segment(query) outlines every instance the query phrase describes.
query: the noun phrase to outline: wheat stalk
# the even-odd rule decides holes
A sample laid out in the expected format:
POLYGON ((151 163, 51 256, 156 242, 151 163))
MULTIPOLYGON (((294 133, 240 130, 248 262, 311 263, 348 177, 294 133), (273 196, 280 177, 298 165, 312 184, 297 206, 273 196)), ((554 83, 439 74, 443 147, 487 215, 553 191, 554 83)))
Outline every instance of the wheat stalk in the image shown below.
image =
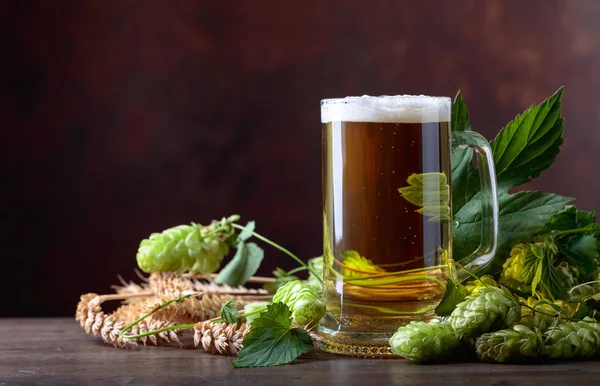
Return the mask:
POLYGON ((234 356, 243 348, 242 343, 246 335, 250 329, 250 325, 242 324, 239 327, 235 324, 207 322, 199 322, 194 327, 194 343, 197 348, 201 344, 204 350, 212 354, 218 354, 234 356))

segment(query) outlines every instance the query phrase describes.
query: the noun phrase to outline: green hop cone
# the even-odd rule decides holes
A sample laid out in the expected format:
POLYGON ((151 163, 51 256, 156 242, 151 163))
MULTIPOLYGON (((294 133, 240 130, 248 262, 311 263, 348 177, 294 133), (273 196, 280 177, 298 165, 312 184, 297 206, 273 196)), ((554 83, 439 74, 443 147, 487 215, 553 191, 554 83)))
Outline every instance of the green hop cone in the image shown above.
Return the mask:
MULTIPOLYGON (((521 311, 521 317, 519 324, 524 325, 530 328, 537 328, 543 332, 545 331, 554 324, 558 315, 557 310, 549 304, 540 301, 530 296, 524 303, 529 307, 522 306, 521 311), (536 309, 534 311, 530 308, 536 309)), ((558 301, 553 304, 555 304, 562 308, 567 307, 566 303, 558 301)), ((564 314, 568 311, 568 307, 561 315, 566 317, 570 317, 570 313, 567 315, 564 314)))
POLYGON ((238 219, 235 215, 228 219, 224 219, 218 222, 214 222, 208 226, 202 226, 197 224, 181 225, 168 229, 160 233, 154 233, 147 239, 141 241, 136 257, 140 269, 148 273, 160 271, 167 272, 183 272, 190 271, 205 274, 213 273, 218 269, 223 258, 229 251, 227 240, 234 234, 234 230, 229 223, 238 219))
POLYGON ((432 362, 448 360, 455 356, 461 344, 460 340, 456 335, 450 323, 445 322, 437 323, 430 323, 413 321, 409 324, 399 328, 395 334, 389 339, 389 344, 393 353, 414 362, 432 362))
POLYGON ((531 249, 530 244, 525 244, 521 243, 516 245, 511 249, 510 256, 503 265, 503 275, 525 284, 530 284, 534 277, 535 272, 527 271, 526 272, 525 267, 530 259, 536 259, 531 249))
POLYGON ((323 256, 313 258, 308 261, 308 266, 313 270, 309 271, 308 284, 314 288, 317 293, 322 293, 323 265, 323 256), (319 277, 316 276, 311 272, 314 271, 319 277))
POLYGON ((252 324, 253 321, 260 316, 261 313, 267 311, 267 306, 272 303, 269 301, 259 301, 257 302, 252 302, 245 305, 243 310, 243 314, 246 320, 246 324, 252 324))
POLYGON ((543 345, 542 334, 540 330, 534 327, 533 329, 523 325, 517 324, 512 328, 486 333, 477 338, 476 343, 476 351, 480 360, 488 362, 517 362, 533 358, 540 357, 543 345))
POLYGON ((272 303, 282 302, 288 307, 292 314, 292 324, 298 326, 307 326, 310 328, 316 326, 325 313, 325 303, 320 298, 312 286, 299 280, 295 280, 285 284, 277 290, 273 297, 272 303))
POLYGON ((491 275, 485 275, 477 280, 473 280, 466 282, 464 286, 468 294, 473 295, 477 295, 480 291, 483 288, 491 286, 492 287, 497 287, 498 285, 497 283, 491 275))
POLYGON ((458 304, 448 319, 458 336, 467 340, 473 339, 484 333, 498 330, 506 328, 519 321, 521 314, 521 307, 516 297, 512 295, 508 289, 504 288, 490 287, 480 289, 480 294, 467 296, 465 300, 458 304))
POLYGON ((566 322, 549 329, 544 334, 545 345, 543 354, 547 357, 555 359, 584 359, 594 357, 600 355, 600 325, 594 319, 586 317, 583 321, 566 322))

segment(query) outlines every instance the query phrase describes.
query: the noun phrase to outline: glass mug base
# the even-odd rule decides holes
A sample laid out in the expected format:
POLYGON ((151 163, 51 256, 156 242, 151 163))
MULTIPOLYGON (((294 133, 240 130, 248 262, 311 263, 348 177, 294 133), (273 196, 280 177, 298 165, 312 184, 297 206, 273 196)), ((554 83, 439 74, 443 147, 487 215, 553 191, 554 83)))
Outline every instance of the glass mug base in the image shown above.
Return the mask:
POLYGON ((389 340, 399 327, 404 326, 413 321, 421 321, 428 322, 439 319, 433 310, 439 299, 428 300, 408 302, 395 302, 395 307, 399 313, 403 311, 411 313, 418 309, 428 308, 428 312, 410 315, 396 316, 383 315, 376 312, 369 314, 356 314, 356 309, 345 307, 346 315, 352 315, 338 318, 333 315, 331 311, 327 312, 318 327, 318 334, 323 339, 316 342, 317 347, 326 352, 338 354, 362 357, 399 357, 393 354, 389 345, 389 340))

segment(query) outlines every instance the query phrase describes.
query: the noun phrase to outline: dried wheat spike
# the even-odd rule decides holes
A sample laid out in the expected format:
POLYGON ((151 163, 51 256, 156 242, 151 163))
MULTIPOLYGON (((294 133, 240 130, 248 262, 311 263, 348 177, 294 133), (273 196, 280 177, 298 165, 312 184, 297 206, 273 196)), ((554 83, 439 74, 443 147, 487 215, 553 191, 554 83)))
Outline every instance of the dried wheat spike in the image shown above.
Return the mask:
MULTIPOLYGON (((82 295, 76 311, 76 318, 87 334, 103 337, 104 342, 120 348, 134 346, 140 343, 146 344, 148 340, 157 345, 163 342, 169 343, 172 341, 179 343, 179 336, 184 332, 181 330, 175 330, 162 332, 156 335, 134 339, 128 339, 120 337, 120 333, 130 321, 106 314, 100 308, 101 298, 96 294, 90 293, 82 295)), ((134 335, 179 324, 169 321, 159 320, 149 317, 139 323, 128 331, 127 335, 134 335)))
MULTIPOLYGON (((228 301, 234 300, 237 306, 242 307, 246 304, 245 300, 239 296, 235 296, 212 294, 204 294, 199 297, 191 297, 178 302, 174 302, 163 308, 157 311, 153 315, 154 318, 164 320, 176 320, 188 323, 193 323, 214 318, 219 315, 222 305, 228 301)), ((146 301, 147 311, 151 311, 163 303, 173 299, 167 296, 159 296, 147 302, 146 301)))
POLYGON ((232 295, 237 295, 241 296, 248 295, 267 295, 269 291, 262 289, 253 289, 247 288, 243 286, 239 286, 233 287, 228 285, 222 284, 217 284, 213 281, 205 282, 195 279, 191 279, 192 287, 195 292, 214 293, 226 293, 232 295))
MULTIPOLYGON (((110 287, 118 294, 128 295, 132 294, 138 294, 147 292, 149 285, 146 283, 138 284, 132 281, 126 282, 122 277, 118 276, 121 285, 114 285, 110 287)), ((139 303, 144 298, 137 297, 134 297, 123 300, 123 303, 127 304, 132 303, 139 303)))
POLYGON ((145 301, 139 301, 134 303, 125 304, 116 309, 111 315, 116 319, 120 320, 127 323, 127 324, 136 319, 149 312, 145 301))
POLYGON ((204 322, 200 322, 195 325, 194 330, 194 343, 197 348, 201 343, 204 350, 212 354, 218 354, 234 356, 242 349, 242 342, 250 329, 250 325, 243 324, 238 328, 235 324, 204 322))
POLYGON ((149 286, 153 293, 157 295, 163 295, 175 298, 194 292, 193 285, 190 279, 183 278, 178 274, 170 272, 155 272, 150 275, 149 280, 149 286))

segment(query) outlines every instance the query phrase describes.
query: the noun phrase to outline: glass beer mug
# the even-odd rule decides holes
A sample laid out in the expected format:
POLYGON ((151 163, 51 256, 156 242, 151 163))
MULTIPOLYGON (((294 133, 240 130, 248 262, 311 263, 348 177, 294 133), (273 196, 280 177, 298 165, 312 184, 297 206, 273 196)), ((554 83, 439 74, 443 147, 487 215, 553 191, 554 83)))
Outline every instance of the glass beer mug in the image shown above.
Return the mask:
POLYGON ((498 208, 493 157, 489 144, 482 136, 473 131, 451 133, 451 99, 446 97, 412 96, 365 96, 321 100, 324 234, 323 295, 327 305, 327 311, 319 326, 319 333, 324 339, 318 344, 325 351, 350 355, 392 356, 387 341, 399 327, 413 321, 429 321, 436 318, 434 310, 444 294, 445 282, 451 272, 461 278, 466 278, 466 270, 476 272, 490 262, 495 252, 498 230, 498 208), (472 147, 477 155, 481 184, 482 234, 479 249, 452 265, 452 149, 456 147, 463 148, 472 147))

